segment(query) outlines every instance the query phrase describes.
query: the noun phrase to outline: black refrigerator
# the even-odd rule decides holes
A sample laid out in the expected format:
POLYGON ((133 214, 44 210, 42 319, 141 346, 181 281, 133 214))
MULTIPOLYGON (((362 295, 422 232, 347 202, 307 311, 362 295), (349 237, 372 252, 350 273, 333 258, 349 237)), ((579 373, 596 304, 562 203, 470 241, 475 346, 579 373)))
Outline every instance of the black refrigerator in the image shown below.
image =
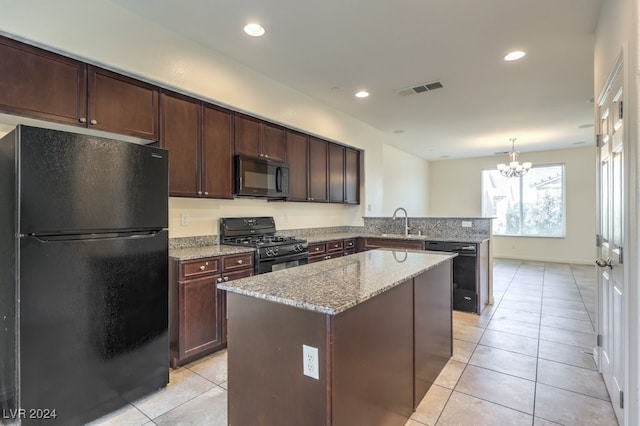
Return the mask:
POLYGON ((19 126, 0 140, 0 403, 2 423, 51 424, 83 424, 167 385, 169 377, 168 353, 168 153, 163 149, 105 138, 24 126, 19 126))

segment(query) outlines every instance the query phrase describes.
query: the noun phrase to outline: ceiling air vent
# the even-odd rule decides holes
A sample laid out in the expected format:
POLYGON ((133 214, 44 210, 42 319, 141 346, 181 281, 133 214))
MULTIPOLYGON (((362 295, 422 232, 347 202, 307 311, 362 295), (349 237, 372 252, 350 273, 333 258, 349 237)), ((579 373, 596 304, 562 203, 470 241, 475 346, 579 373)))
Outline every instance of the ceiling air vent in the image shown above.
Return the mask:
POLYGON ((442 83, 438 81, 434 82, 427 83, 413 87, 397 90, 397 93, 401 96, 407 96, 434 90, 438 89, 443 87, 442 83))

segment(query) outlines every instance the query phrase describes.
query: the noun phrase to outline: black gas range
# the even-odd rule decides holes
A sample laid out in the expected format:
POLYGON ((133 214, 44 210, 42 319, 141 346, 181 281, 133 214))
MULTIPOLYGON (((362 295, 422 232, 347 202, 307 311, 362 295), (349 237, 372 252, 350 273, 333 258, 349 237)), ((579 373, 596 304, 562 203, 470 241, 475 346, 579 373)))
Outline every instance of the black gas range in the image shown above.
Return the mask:
POLYGON ((260 274, 296 266, 308 263, 308 245, 307 241, 295 237, 275 235, 276 230, 274 217, 241 217, 237 218, 221 218, 219 232, 221 244, 252 247, 256 249, 256 273, 260 274))

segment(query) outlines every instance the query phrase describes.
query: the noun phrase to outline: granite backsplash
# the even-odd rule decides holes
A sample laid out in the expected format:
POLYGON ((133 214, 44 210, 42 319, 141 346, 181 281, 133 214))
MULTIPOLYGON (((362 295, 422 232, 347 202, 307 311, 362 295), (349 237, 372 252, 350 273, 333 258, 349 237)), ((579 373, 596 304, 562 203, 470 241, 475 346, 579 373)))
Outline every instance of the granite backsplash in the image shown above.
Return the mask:
MULTIPOLYGON (((492 231, 492 222, 493 218, 442 218, 420 217, 408 217, 409 234, 418 234, 441 238, 490 238, 492 231), (469 227, 463 227, 463 222, 472 225, 469 227)), ((367 234, 404 234, 404 218, 400 217, 395 220, 389 217, 364 217, 364 227, 367 234)))
MULTIPOLYGON (((410 234, 419 234, 436 238, 464 239, 490 238, 492 230, 492 218, 449 218, 409 217, 408 222, 410 234), (463 227, 462 222, 470 223, 471 227, 463 227)), ((280 230, 276 234, 287 236, 296 236, 302 238, 335 234, 355 234, 359 235, 404 234, 404 218, 393 219, 389 217, 364 217, 364 226, 342 226, 280 230)), ((209 246, 219 244, 217 235, 169 238, 169 248, 174 249, 209 246)))

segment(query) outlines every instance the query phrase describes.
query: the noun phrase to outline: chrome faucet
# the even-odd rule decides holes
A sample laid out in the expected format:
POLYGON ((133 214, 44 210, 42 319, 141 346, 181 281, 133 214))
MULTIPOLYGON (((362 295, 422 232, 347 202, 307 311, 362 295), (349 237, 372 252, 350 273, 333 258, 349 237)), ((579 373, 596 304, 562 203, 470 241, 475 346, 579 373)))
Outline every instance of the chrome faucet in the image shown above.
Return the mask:
POLYGON ((396 220, 398 211, 403 211, 405 215, 404 220, 405 218, 404 231, 404 235, 407 236, 409 232, 408 219, 408 215, 406 209, 405 209, 401 207, 395 210, 393 214, 392 220, 396 220))

